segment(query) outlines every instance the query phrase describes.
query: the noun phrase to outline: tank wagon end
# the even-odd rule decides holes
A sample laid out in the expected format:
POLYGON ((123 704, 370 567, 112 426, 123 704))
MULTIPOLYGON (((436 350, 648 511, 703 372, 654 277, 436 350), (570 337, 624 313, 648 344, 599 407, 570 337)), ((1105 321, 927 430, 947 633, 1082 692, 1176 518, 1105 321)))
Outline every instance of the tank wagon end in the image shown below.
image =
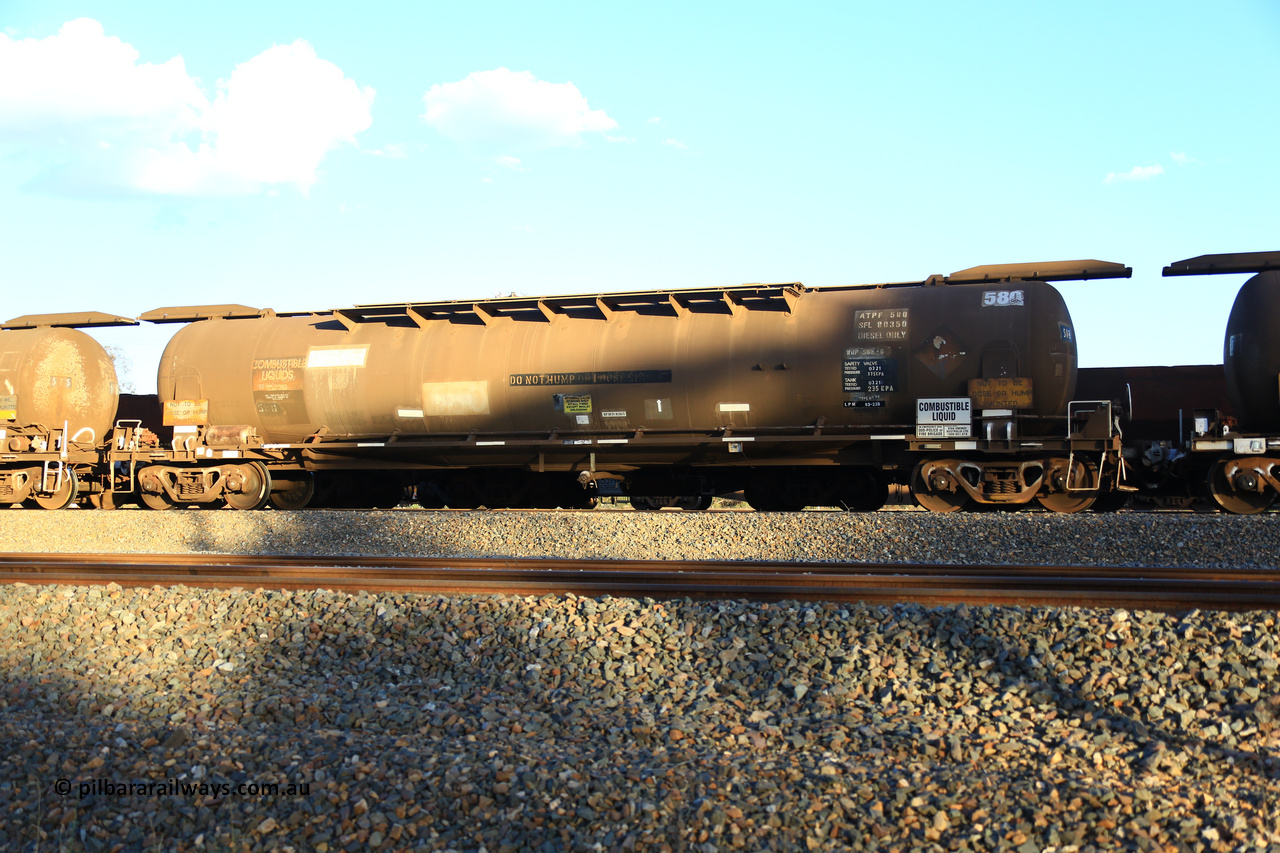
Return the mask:
POLYGON ((1173 263, 1163 270, 1165 276, 1255 273, 1238 291, 1229 317, 1224 340, 1223 367, 1226 390, 1235 417, 1224 416, 1220 409, 1197 409, 1190 421, 1189 435, 1181 436, 1209 495, 1223 508, 1234 513, 1248 514, 1266 511, 1280 494, 1280 334, 1280 251, 1205 255, 1173 263))

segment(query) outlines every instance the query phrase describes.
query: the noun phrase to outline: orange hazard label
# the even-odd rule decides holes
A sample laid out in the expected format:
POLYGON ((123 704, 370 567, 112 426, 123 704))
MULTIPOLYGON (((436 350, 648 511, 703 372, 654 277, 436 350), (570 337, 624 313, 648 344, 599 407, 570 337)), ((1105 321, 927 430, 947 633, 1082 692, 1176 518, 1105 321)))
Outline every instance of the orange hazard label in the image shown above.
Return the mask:
POLYGON ((969 396, 973 399, 975 409, 1022 409, 1031 408, 1033 404, 1032 382, 1030 378, 1016 377, 1018 378, 970 379, 968 385, 969 396))
POLYGON ((200 400, 184 400, 166 401, 163 405, 163 426, 191 426, 207 424, 208 420, 208 399, 200 400))

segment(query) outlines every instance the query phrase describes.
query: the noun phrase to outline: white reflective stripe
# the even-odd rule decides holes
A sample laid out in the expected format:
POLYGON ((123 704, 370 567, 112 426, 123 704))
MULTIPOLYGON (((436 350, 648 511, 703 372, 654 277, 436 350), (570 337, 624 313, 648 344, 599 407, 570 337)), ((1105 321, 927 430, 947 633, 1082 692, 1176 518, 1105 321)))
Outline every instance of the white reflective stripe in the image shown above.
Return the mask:
POLYGON ((750 412, 750 403, 719 403, 717 406, 718 411, 722 413, 735 412, 750 412))
POLYGON ((478 446, 497 446, 504 445, 507 443, 504 441, 477 441, 474 443, 478 446))
POLYGON ((361 443, 357 442, 357 447, 382 447, 386 444, 381 442, 375 443, 370 442, 368 443, 361 443))
POLYGON ((314 347, 308 351, 307 368, 352 367, 364 367, 369 346, 359 347, 314 347))
POLYGON ((725 442, 743 442, 754 441, 756 437, 750 437, 728 436, 721 439, 725 442))
POLYGON ((907 436, 904 433, 899 435, 874 435, 870 436, 870 439, 875 440, 905 440, 907 436))
POLYGON ((624 444, 629 443, 629 439, 602 439, 597 442, 600 444, 624 444))

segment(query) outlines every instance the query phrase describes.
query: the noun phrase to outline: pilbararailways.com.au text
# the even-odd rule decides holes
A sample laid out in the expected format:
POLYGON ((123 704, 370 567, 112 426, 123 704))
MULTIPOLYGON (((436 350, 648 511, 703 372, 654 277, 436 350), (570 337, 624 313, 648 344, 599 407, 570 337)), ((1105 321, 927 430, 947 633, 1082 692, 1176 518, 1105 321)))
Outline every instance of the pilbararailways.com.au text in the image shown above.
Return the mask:
POLYGON ((54 785, 54 792, 61 796, 76 795, 80 800, 89 797, 121 797, 134 796, 157 797, 213 797, 218 798, 235 797, 270 797, 309 796, 311 783, 254 783, 250 782, 230 783, 184 781, 175 779, 119 782, 109 779, 95 779, 75 781, 59 778, 54 785))

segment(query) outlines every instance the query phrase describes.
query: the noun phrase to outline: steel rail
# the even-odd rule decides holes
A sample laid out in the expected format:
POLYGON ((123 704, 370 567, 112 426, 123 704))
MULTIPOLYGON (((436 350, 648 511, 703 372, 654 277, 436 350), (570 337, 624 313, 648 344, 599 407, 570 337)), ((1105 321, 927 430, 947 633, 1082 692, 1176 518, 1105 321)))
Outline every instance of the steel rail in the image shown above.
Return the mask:
POLYGON ((930 606, 957 603, 1035 606, 1124 607, 1142 609, 1179 610, 1201 607, 1230 610, 1280 609, 1280 570, 1051 566, 694 561, 578 560, 551 558, 396 558, 340 556, 315 557, 202 554, 160 555, 118 554, 0 554, 0 583, 57 584, 182 585, 215 588, 330 589, 451 594, 559 594, 783 600, 913 602, 930 606))

